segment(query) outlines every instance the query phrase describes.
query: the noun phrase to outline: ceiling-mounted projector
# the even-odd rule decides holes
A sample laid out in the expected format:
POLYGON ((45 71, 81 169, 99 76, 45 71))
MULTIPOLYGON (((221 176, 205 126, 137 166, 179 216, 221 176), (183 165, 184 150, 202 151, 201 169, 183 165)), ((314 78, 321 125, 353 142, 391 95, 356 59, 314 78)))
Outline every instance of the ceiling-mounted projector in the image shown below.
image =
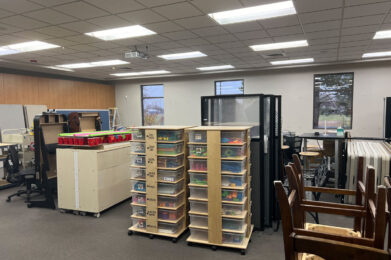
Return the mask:
POLYGON ((128 52, 127 51, 124 55, 125 58, 133 58, 148 59, 149 57, 150 56, 146 53, 136 50, 128 52))

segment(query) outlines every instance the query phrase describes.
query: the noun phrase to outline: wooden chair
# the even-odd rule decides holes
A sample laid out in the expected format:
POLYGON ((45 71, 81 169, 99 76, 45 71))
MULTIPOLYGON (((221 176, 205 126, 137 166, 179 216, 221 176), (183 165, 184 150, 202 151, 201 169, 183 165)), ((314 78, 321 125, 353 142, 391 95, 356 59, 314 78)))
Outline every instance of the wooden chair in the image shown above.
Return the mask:
MULTIPOLYGON (((386 190, 384 186, 379 186, 376 203, 372 195, 367 198, 366 204, 366 210, 337 208, 320 205, 303 204, 299 205, 302 211, 315 211, 325 213, 368 218, 365 226, 365 230, 368 234, 372 233, 370 228, 375 228, 374 236, 370 238, 352 237, 326 233, 317 231, 306 230, 296 225, 294 215, 292 211, 297 210, 298 197, 301 196, 296 184, 296 189, 292 189, 288 197, 282 185, 281 181, 275 181, 274 184, 277 195, 280 208, 283 232, 285 256, 285 260, 296 260, 301 258, 301 253, 310 253, 328 260, 351 259, 376 259, 381 260, 389 259, 389 255, 387 251, 383 250, 385 227, 385 208, 386 190), (368 225, 371 221, 375 225, 368 225)), ((367 171, 372 172, 373 168, 367 171)))

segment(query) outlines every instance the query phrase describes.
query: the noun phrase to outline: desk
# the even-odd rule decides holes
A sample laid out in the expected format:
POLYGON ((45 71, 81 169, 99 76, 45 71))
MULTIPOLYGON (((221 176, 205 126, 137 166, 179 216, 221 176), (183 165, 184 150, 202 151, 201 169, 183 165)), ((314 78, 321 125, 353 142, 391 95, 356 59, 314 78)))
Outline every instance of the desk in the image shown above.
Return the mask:
POLYGON ((341 158, 340 151, 340 147, 341 141, 344 141, 345 137, 343 136, 339 136, 338 137, 336 133, 332 133, 324 134, 320 133, 319 135, 315 135, 314 133, 306 133, 299 136, 299 137, 303 138, 303 147, 304 151, 307 151, 307 143, 308 139, 317 140, 334 140, 335 142, 335 188, 339 188, 338 183, 339 185, 340 163, 340 156, 341 158))

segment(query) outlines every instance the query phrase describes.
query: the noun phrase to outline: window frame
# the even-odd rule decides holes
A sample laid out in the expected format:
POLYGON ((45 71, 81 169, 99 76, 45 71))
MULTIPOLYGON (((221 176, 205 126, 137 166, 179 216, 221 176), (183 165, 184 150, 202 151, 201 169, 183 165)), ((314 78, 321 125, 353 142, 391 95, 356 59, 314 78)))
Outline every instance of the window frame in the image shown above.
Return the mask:
MULTIPOLYGON (((164 84, 162 83, 157 83, 155 84, 146 84, 140 85, 141 103, 141 108, 142 116, 141 114, 142 120, 142 126, 145 126, 144 115, 144 99, 160 99, 162 98, 164 101, 164 84), (163 95, 162 97, 144 97, 143 92, 143 87, 146 86, 157 86, 155 85, 159 85, 163 86, 163 95)), ((164 121, 163 124, 164 126, 164 121)))
POLYGON ((243 95, 245 94, 244 89, 244 79, 231 79, 229 80, 215 80, 214 83, 214 94, 215 96, 226 96, 239 95, 243 95), (217 92, 217 88, 216 83, 219 82, 227 82, 229 81, 242 81, 243 85, 243 93, 241 94, 220 94, 218 95, 217 92))
MULTIPOLYGON (((313 121, 313 129, 317 130, 321 129, 325 129, 323 128, 315 127, 314 113, 315 111, 315 78, 324 75, 335 75, 348 74, 352 74, 353 78, 352 79, 352 89, 351 100, 352 106, 351 113, 350 128, 343 128, 346 130, 352 130, 353 128, 353 114, 354 88, 354 84, 355 76, 354 72, 340 72, 336 73, 330 73, 314 74, 313 77, 313 117, 312 115, 313 121)), ((338 129, 336 128, 326 128, 331 130, 334 129, 338 129)))

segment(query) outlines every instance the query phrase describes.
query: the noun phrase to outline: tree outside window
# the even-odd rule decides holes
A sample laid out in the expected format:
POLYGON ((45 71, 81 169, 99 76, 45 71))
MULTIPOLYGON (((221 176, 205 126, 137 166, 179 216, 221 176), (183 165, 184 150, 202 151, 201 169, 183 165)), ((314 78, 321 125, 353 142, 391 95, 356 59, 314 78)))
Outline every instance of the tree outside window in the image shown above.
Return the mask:
POLYGON ((164 125, 164 85, 145 85, 141 86, 142 96, 142 113, 143 125, 164 125))

